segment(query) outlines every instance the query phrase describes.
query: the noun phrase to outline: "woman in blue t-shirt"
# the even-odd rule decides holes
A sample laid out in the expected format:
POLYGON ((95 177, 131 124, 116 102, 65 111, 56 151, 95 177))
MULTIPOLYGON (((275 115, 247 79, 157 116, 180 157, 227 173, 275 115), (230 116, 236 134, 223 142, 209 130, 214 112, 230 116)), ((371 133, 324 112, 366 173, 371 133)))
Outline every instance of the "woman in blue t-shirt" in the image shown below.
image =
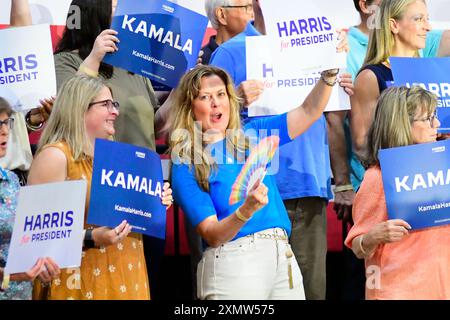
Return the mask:
MULTIPOLYGON (((173 115, 170 148, 173 164, 171 172, 174 198, 208 246, 198 266, 197 277, 199 299, 305 299, 300 270, 287 240, 292 228, 273 176, 268 175, 248 193, 246 199, 233 205, 228 205, 231 189, 243 166, 243 161, 236 161, 236 156, 248 154, 248 140, 241 129, 257 132, 276 130, 281 145, 287 143, 307 130, 321 115, 328 101, 337 76, 337 70, 326 70, 321 75, 321 79, 301 105, 288 113, 256 120, 242 128, 239 115, 239 101, 229 75, 222 69, 210 66, 199 66, 187 73, 181 80, 177 90, 176 111, 173 115)), ((353 87, 349 76, 341 79, 341 86, 349 88, 353 87)))

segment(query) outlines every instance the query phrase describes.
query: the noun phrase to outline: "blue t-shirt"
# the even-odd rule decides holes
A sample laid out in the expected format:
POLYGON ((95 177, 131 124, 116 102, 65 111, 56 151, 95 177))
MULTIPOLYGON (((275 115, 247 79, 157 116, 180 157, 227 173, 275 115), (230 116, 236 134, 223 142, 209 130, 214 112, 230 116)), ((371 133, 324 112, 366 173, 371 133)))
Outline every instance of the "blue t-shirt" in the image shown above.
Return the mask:
MULTIPOLYGON (((369 37, 366 35, 356 27, 350 27, 348 34, 348 39, 350 50, 347 56, 347 70, 352 76, 355 79, 364 61, 368 47, 369 37)), ((350 165, 350 177, 354 190, 358 190, 362 181, 365 172, 364 168, 356 155, 352 150, 352 143, 348 119, 346 119, 344 126, 345 136, 346 134, 347 150, 347 154, 350 165)), ((438 51, 443 32, 442 30, 433 30, 427 33, 426 43, 426 47, 418 53, 423 57, 436 57, 438 51)))
MULTIPOLYGON (((280 148, 280 162, 279 169, 276 179, 281 196, 284 200, 305 197, 320 197, 328 199, 331 198, 331 171, 329 161, 329 151, 327 137, 326 121, 323 115, 314 125, 291 143, 285 145, 280 148)), ((250 23, 246 30, 224 43, 213 53, 210 64, 223 68, 230 74, 236 86, 246 79, 246 44, 245 40, 246 36, 255 36, 260 35, 250 23)), ((261 117, 248 117, 247 109, 244 107, 241 117, 245 123, 255 121, 261 117)))
MULTIPOLYGON (((195 175, 194 167, 189 168, 188 164, 172 164, 172 187, 174 198, 181 207, 192 225, 196 226, 210 216, 216 215, 219 221, 233 213, 244 202, 242 201, 230 206, 229 201, 232 186, 236 180, 244 164, 228 158, 223 146, 224 139, 210 146, 214 151, 213 156, 217 159, 223 159, 211 173, 209 179, 210 192, 204 191, 197 182, 195 175)), ((253 216, 242 228, 234 239, 242 237, 265 229, 278 227, 284 229, 290 234, 291 224, 276 185, 273 175, 267 174, 263 181, 268 188, 269 203, 264 207, 256 212, 253 216)), ((252 129, 256 131, 266 130, 279 129, 280 146, 291 141, 288 134, 286 113, 278 116, 263 118, 246 125, 245 130, 252 129)))
POLYGON ((243 81, 247 80, 246 71, 246 52, 245 48, 247 36, 257 36, 261 35, 250 22, 249 22, 245 30, 222 44, 213 52, 210 60, 210 64, 224 69, 229 73, 235 84, 237 86, 243 81))
POLYGON ((308 197, 318 197, 328 199, 332 199, 331 188, 331 172, 326 118, 322 115, 310 128, 292 142, 280 147, 280 168, 276 178, 277 184, 281 195, 284 200, 308 197))
POLYGON ((352 76, 353 80, 355 79, 364 61, 368 46, 369 37, 366 35, 356 27, 351 27, 347 33, 350 50, 347 56, 347 70, 352 76))

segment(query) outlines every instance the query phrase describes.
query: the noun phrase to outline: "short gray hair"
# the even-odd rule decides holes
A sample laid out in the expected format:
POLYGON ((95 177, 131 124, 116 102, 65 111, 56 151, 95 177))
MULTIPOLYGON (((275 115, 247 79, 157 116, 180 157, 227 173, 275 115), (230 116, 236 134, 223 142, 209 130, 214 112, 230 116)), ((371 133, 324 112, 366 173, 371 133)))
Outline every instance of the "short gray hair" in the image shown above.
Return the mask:
POLYGON ((223 6, 232 5, 233 0, 206 0, 205 3, 205 10, 207 14, 208 18, 211 23, 212 27, 217 30, 219 26, 219 22, 216 16, 215 12, 216 8, 223 6))

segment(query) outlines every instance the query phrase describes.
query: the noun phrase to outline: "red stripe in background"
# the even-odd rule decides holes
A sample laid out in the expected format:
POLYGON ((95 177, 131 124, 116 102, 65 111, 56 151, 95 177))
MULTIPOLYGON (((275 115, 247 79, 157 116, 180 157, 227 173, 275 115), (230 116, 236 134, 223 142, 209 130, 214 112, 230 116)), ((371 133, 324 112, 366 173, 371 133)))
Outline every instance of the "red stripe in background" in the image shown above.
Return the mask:
POLYGON ((328 251, 333 252, 338 252, 343 250, 343 240, 342 225, 342 221, 337 219, 337 215, 333 208, 335 202, 329 201, 327 208, 327 239, 328 251))
POLYGON ((216 30, 212 28, 207 28, 207 30, 206 30, 202 44, 202 47, 208 43, 209 41, 209 39, 211 35, 215 35, 216 34, 216 30))

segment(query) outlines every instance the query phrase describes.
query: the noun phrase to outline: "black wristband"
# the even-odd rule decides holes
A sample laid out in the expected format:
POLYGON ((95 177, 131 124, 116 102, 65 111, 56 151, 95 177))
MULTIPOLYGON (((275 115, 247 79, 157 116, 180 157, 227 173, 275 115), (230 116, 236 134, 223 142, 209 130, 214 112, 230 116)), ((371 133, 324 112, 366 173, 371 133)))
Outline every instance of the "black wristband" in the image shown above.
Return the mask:
POLYGON ((84 238, 84 247, 87 248, 95 248, 95 243, 92 236, 92 230, 94 229, 86 229, 85 235, 84 238))

